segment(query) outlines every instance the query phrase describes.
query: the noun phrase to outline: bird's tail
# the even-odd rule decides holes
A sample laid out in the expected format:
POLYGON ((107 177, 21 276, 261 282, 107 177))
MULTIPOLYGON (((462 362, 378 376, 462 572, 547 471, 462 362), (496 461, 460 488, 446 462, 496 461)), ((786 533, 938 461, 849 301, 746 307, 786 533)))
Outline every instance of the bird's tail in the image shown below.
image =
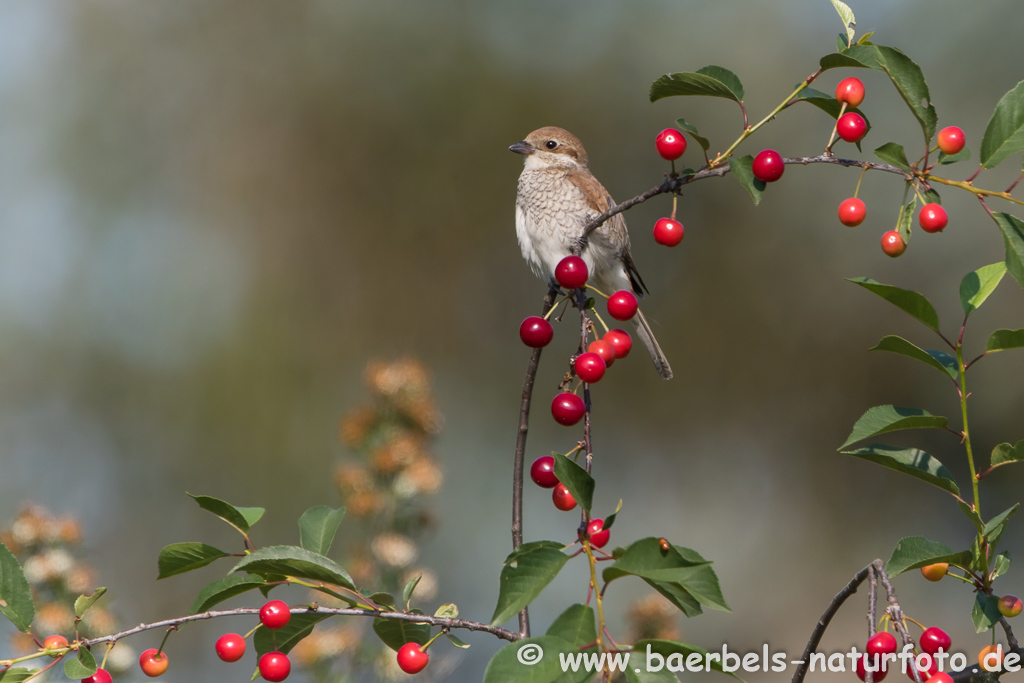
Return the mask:
POLYGON ((667 358, 658 343, 648 323, 641 310, 638 309, 634 321, 637 333, 650 355, 659 374, 663 379, 667 380, 673 378, 673 372, 667 358))

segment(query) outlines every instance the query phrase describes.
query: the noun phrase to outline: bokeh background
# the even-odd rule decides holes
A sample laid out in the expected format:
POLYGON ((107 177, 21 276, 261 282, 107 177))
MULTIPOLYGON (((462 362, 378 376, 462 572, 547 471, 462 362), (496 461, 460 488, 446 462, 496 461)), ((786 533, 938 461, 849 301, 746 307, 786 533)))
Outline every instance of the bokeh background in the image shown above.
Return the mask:
MULTIPOLYGON (((197 508, 185 491, 269 509, 256 531, 258 544, 295 543, 295 518, 310 505, 340 503, 330 473, 346 451, 337 439, 337 418, 366 397, 361 372, 370 359, 415 355, 430 369, 445 427, 435 445, 447 479, 431 507, 439 520, 419 559, 439 572, 439 603, 456 601, 465 617, 487 620, 493 610, 501 561, 509 549, 510 468, 522 375, 529 354, 515 334, 521 318, 538 310, 545 288, 521 261, 513 230, 513 203, 521 159, 505 149, 542 124, 566 126, 585 142, 597 176, 620 201, 659 182, 666 169, 652 147, 655 133, 683 115, 723 150, 740 130, 739 110, 726 100, 646 100, 649 83, 659 75, 718 63, 741 75, 753 121, 764 115, 834 47, 840 20, 827 0, 672 2, 563 1, 133 2, 11 0, 0 5, 0 521, 31 500, 82 520, 85 555, 112 594, 111 609, 127 624, 184 614, 198 589, 220 570, 155 582, 157 551, 175 540, 231 544, 232 531, 197 508)), ((869 219, 857 230, 841 227, 834 212, 858 181, 856 170, 792 166, 756 209, 731 177, 694 185, 679 202, 687 239, 675 250, 656 246, 648 230, 671 206, 663 197, 629 212, 634 256, 652 292, 646 308, 677 378, 662 383, 639 350, 594 388, 598 512, 625 500, 612 543, 655 534, 696 549, 714 561, 732 611, 679 623, 683 638, 708 648, 800 650, 823 607, 852 574, 907 535, 922 534, 955 547, 969 543, 972 528, 945 493, 835 451, 865 408, 884 403, 921 406, 958 424, 955 395, 947 380, 906 359, 866 351, 889 332, 932 347, 929 332, 843 277, 863 276, 922 291, 933 300, 950 335, 960 321, 957 287, 962 274, 1002 258, 1002 239, 973 199, 943 191, 952 224, 940 235, 916 233, 905 256, 891 261, 879 250, 879 237, 894 221, 903 188, 896 177, 869 173, 861 189, 869 219)), ((1022 78, 1020 42, 1024 5, 1014 0, 970 4, 948 0, 858 0, 858 30, 909 53, 925 70, 942 125, 961 125, 975 154, 993 105, 1022 78)), ((972 371, 972 428, 982 462, 996 442, 1024 439, 1022 358, 1006 352, 972 371)), ((969 655, 989 641, 970 626, 968 589, 908 575, 896 584, 906 611, 927 624, 943 624, 969 655)), ((174 637, 169 681, 244 680, 248 667, 228 669, 212 655, 213 638, 241 624, 199 624, 174 637)), ((862 71, 872 128, 865 150, 896 139, 918 156, 919 128, 883 76, 862 71)), ((792 156, 818 153, 827 142, 831 122, 816 109, 799 105, 741 148, 745 154, 770 146, 792 156)), ((966 344, 978 351, 991 328, 1023 326, 1024 293, 1009 277, 972 321, 966 344)), ((577 518, 554 511, 545 491, 526 486, 526 538, 571 539, 577 518)), ((585 593, 584 566, 573 564, 532 611, 537 631, 585 593)), ((576 337, 570 320, 543 359, 536 394, 542 406, 554 390, 576 337)), ((966 482, 962 451, 949 434, 919 433, 891 439, 927 448, 966 482)), ((987 517, 1020 498, 1021 473, 1008 467, 983 483, 987 517)), ((829 651, 863 643, 863 602, 857 597, 825 638, 829 651)), ((570 447, 574 436, 539 412, 529 439, 530 457, 570 447)), ((497 642, 466 634, 471 645, 449 680, 478 681, 497 642)), ((646 594, 639 581, 610 595, 613 633, 629 601, 646 594)), ((1001 190, 1017 175, 1018 156, 978 182, 1001 190)), ((1005 542, 1019 556, 1023 535, 1012 525, 1005 542)), ((828 92, 844 74, 836 70, 816 84, 828 92)), ((1018 572, 1010 572, 1005 590, 1024 591, 1018 572)), ((966 164, 948 170, 955 179, 970 175, 966 164)), ((701 163, 693 143, 686 164, 701 163)))

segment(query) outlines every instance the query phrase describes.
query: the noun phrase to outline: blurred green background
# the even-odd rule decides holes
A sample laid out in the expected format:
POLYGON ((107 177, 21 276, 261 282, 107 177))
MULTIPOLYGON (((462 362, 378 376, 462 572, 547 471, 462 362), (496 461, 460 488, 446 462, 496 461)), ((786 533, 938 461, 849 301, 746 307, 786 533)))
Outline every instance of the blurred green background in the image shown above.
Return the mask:
MULTIPOLYGON (((658 183, 667 167, 653 151, 654 134, 683 115, 723 150, 740 131, 739 109, 722 99, 647 101, 647 86, 659 75, 718 63, 741 75, 752 120, 759 120, 834 47, 841 22, 827 0, 419 2, 13 1, 0 4, 0 521, 29 500, 82 517, 87 551, 125 624, 184 614, 199 587, 221 575, 217 569, 155 583, 157 551, 175 540, 230 544, 232 531, 195 507, 186 490, 269 509, 256 531, 260 544, 295 543, 297 515, 311 505, 339 503, 329 474, 345 450, 336 440, 336 419, 365 396, 360 375, 368 359, 415 354, 431 369, 446 424, 437 446, 447 481, 433 504, 440 521, 420 560, 440 571, 440 602, 456 601, 465 617, 487 620, 494 607, 500 563, 509 549, 509 484, 522 374, 529 354, 515 334, 521 318, 538 310, 545 288, 523 264, 514 235, 513 201, 522 160, 505 149, 542 125, 566 126, 585 142, 595 173, 619 201, 658 183)), ((890 332, 931 347, 927 331, 843 277, 866 276, 924 292, 935 302, 949 334, 960 320, 957 286, 963 273, 1003 258, 1002 238, 971 197, 944 190, 951 226, 938 236, 916 232, 905 256, 891 261, 880 252, 879 237, 894 222, 903 187, 893 175, 868 174, 862 186, 869 219, 856 230, 840 226, 835 209, 858 182, 855 169, 792 166, 756 209, 731 177, 693 185, 679 203, 687 239, 673 251, 654 245, 649 229, 671 204, 660 197, 630 212, 634 257, 652 292, 645 306, 677 378, 663 383, 639 350, 594 388, 597 512, 625 503, 611 542, 661 535, 713 558, 733 614, 713 613, 681 624, 685 639, 708 648, 800 650, 823 607, 852 574, 907 535, 922 534, 956 547, 968 544, 973 529, 943 492, 834 451, 865 408, 884 403, 917 405, 960 422, 950 383, 905 359, 865 351, 890 332)), ((974 155, 996 100, 1023 78, 1020 45, 1024 3, 874 0, 854 2, 860 31, 906 51, 925 71, 941 125, 961 125, 974 155)), ((1021 440, 1024 358, 1008 352, 978 365, 971 382, 972 431, 982 462, 996 442, 1021 440)), ((955 646, 972 654, 989 640, 972 632, 969 589, 907 575, 895 584, 910 616, 948 627, 955 646)), ((213 657, 213 638, 241 624, 201 624, 174 637, 169 681, 243 680, 249 669, 230 669, 213 657)), ((864 151, 897 139, 917 158, 921 131, 883 75, 861 71, 872 129, 864 151)), ((575 433, 552 424, 544 409, 575 341, 570 315, 542 361, 529 457, 571 447, 575 433)), ((771 146, 790 156, 816 154, 827 143, 831 121, 811 106, 797 106, 740 148, 746 154, 771 146)), ((1024 294, 1008 277, 968 328, 967 344, 976 351, 995 327, 1021 328, 1024 294)), ((545 491, 526 486, 526 538, 572 539, 577 517, 555 512, 545 491)), ((584 565, 568 567, 533 611, 536 631, 586 593, 584 565)), ((983 483, 987 517, 1020 497, 1022 474, 1008 467, 983 483)), ((857 597, 822 643, 828 651, 863 643, 863 600, 857 597)), ((893 436, 933 452, 966 483, 962 452, 950 434, 893 436)), ((450 680, 477 681, 497 643, 488 636, 465 635, 472 646, 450 680)), ((614 631, 628 601, 646 592, 625 583, 609 597, 614 631)), ((1016 176, 1017 156, 978 182, 1001 190, 1016 176)), ((1004 537, 1012 554, 1024 550, 1019 524, 1004 537)), ((1007 592, 1024 592, 1019 570, 1000 582, 1007 592)), ((847 73, 833 70, 815 85, 826 92, 847 73)), ((974 167, 963 163, 948 174, 963 179, 974 167)), ((855 147, 839 142, 838 154, 858 157, 855 147)), ((791 671, 748 678, 788 680, 791 671)), ((700 165, 693 143, 684 162, 700 165)))

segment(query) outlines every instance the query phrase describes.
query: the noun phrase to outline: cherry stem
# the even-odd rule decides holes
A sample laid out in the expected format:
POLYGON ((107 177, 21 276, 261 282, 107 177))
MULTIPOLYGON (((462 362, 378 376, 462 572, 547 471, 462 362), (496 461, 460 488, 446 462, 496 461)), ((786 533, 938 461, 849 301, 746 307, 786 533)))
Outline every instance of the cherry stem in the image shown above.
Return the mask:
POLYGON ((828 144, 827 144, 824 152, 829 153, 836 140, 838 125, 838 120, 842 117, 846 110, 848 102, 843 101, 829 140, 828 144))
POLYGON ((1011 193, 1024 177, 1024 171, 1010 186, 1009 186, 1005 192, 1007 194, 1011 193))
POLYGON ((855 199, 858 196, 862 181, 869 167, 866 164, 862 169, 855 189, 854 195, 855 199))
POLYGON ((171 625, 166 631, 160 644, 157 650, 157 658, 159 658, 163 650, 167 640, 171 632, 179 630, 177 625, 171 625))

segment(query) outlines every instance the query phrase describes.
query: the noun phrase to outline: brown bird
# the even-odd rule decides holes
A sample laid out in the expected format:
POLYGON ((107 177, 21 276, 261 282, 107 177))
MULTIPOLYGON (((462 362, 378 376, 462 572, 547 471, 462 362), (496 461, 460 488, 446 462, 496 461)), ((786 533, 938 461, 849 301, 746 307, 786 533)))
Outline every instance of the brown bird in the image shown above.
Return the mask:
MULTIPOLYGON (((614 206, 615 202, 589 169, 588 158, 580 140, 561 127, 543 127, 529 134, 526 139, 510 146, 508 150, 525 156, 524 169, 519 178, 516 208, 516 232, 523 255, 536 275, 557 288, 554 272, 559 261, 569 254, 589 221, 614 206)), ((612 217, 590 235, 586 249, 581 254, 588 267, 591 282, 607 294, 622 290, 632 290, 639 298, 645 294, 646 288, 632 260, 626 223, 621 213, 612 217)), ((638 311, 634 319, 637 332, 662 378, 669 379, 674 375, 642 312, 638 311)))

